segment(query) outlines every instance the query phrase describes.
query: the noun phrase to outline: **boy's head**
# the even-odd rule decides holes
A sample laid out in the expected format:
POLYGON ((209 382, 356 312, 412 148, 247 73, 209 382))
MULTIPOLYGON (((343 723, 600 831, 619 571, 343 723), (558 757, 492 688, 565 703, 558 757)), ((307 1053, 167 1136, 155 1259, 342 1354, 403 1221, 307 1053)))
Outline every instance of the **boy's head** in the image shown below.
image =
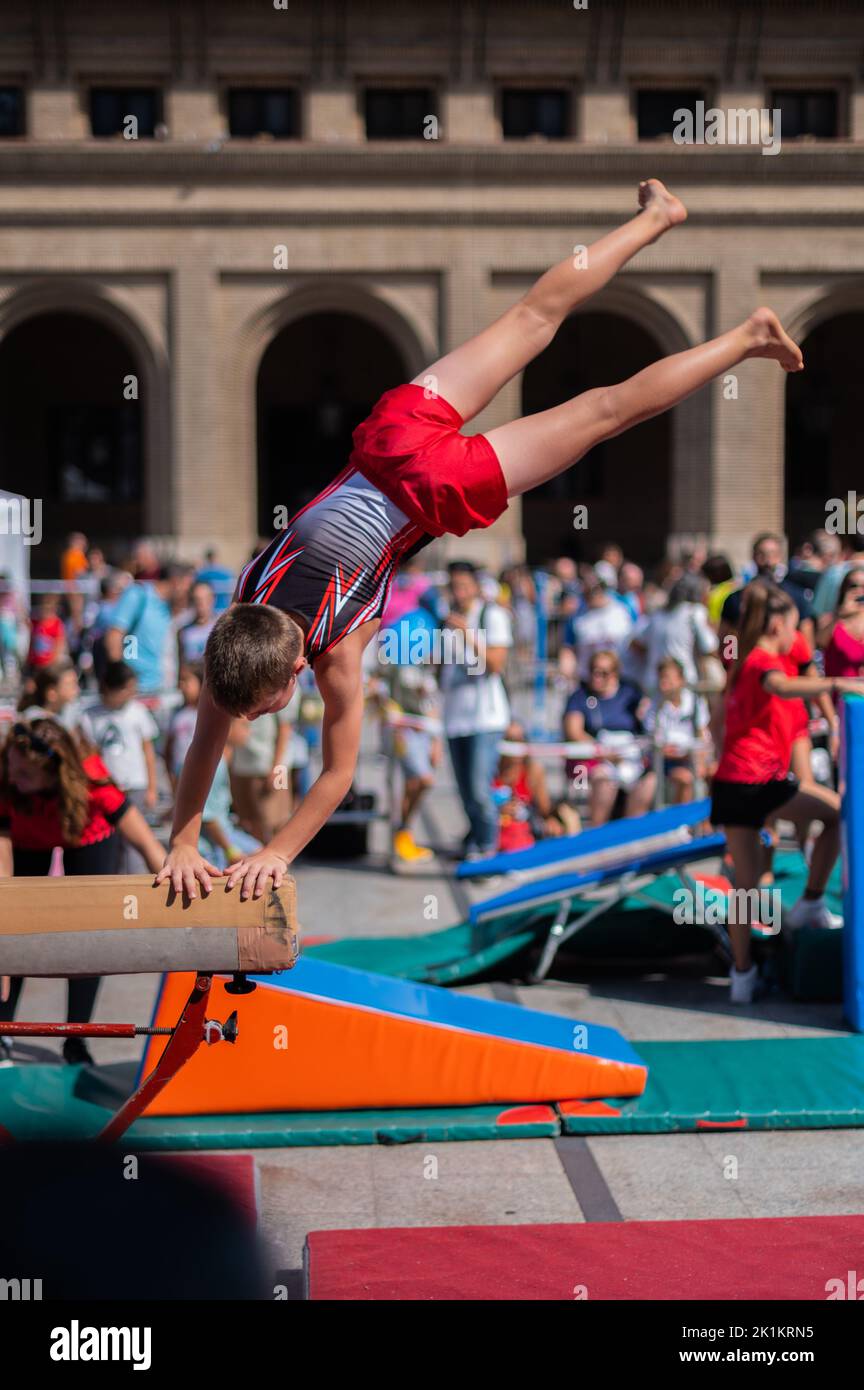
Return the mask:
POLYGON ((677 659, 669 657, 664 659, 658 664, 657 671, 658 690, 665 698, 673 695, 683 689, 685 682, 685 673, 682 665, 677 659))
POLYGON ((216 705, 228 713, 250 719, 285 708, 293 694, 297 677, 305 665, 303 632, 291 618, 279 609, 259 604, 237 603, 223 613, 214 625, 206 644, 204 662, 206 681, 209 693, 216 705))
POLYGON ((106 665, 99 682, 100 696, 105 707, 120 709, 135 696, 137 680, 134 670, 124 661, 113 661, 106 665))

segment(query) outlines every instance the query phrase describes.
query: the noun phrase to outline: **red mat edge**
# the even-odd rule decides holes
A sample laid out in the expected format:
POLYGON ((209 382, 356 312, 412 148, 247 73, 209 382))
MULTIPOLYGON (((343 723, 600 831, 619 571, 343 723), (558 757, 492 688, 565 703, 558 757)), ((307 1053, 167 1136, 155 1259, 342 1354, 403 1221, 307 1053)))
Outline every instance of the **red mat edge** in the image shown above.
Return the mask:
MULTIPOLYGON (((565 1284, 573 1261, 588 1289, 610 1283, 609 1265, 613 1265, 618 1292, 594 1294, 596 1301, 704 1300, 828 1300, 827 1288, 818 1288, 820 1278, 845 1279, 847 1261, 864 1259, 864 1215, 817 1216, 469 1226, 399 1227, 312 1231, 306 1237, 304 1256, 309 1300, 390 1301, 570 1299, 575 1295, 565 1284), (692 1269, 682 1270, 684 1293, 669 1292, 673 1246, 663 1250, 663 1264, 650 1263, 651 1289, 639 1293, 639 1271, 632 1268, 633 1242, 644 1238, 644 1253, 650 1255, 661 1237, 691 1237, 691 1249, 681 1251, 681 1263, 706 1260, 709 1235, 724 1241, 723 1254, 738 1262, 742 1249, 751 1253, 753 1268, 743 1274, 740 1283, 717 1294, 710 1284, 692 1284, 692 1269), (488 1270, 491 1280, 502 1277, 500 1237, 505 1234, 539 1246, 531 1253, 545 1265, 536 1288, 537 1270, 507 1267, 508 1293, 499 1293, 481 1280, 485 1270, 465 1270, 465 1258, 482 1261, 484 1245, 499 1241, 488 1270), (803 1293, 800 1262, 778 1262, 777 1257, 813 1241, 815 1235, 823 1262, 803 1293), (567 1252, 568 1272, 558 1290, 543 1292, 542 1278, 548 1276, 550 1244, 557 1243, 555 1254, 560 1260, 562 1236, 575 1243, 567 1252), (606 1265, 595 1278, 590 1268, 591 1248, 601 1242, 606 1265), (318 1272, 315 1266, 328 1256, 338 1265, 339 1279, 334 1282, 331 1271, 318 1272), (393 1244, 393 1238, 403 1238, 403 1249, 390 1249, 382 1261, 381 1242, 393 1244), (401 1291, 392 1272, 398 1269, 400 1255, 406 1266, 401 1291), (449 1238, 462 1236, 466 1250, 445 1249, 449 1238), (580 1268, 578 1244, 587 1247, 588 1260, 580 1268), (743 1240, 748 1234, 759 1238, 752 1247, 743 1240), (474 1290, 464 1292, 473 1275, 474 1290), (383 1266, 388 1272, 376 1287, 383 1266), (539 1248, 545 1235, 546 1249, 539 1248)), ((721 1271, 720 1284, 729 1279, 729 1269, 721 1271)))

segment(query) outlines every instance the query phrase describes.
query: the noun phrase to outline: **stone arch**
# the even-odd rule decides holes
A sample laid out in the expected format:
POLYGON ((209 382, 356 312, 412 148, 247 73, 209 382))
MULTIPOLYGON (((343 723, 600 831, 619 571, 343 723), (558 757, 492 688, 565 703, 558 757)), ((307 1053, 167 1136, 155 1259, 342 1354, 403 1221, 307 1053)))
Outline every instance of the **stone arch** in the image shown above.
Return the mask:
MULTIPOLYGON (((234 378, 230 388, 238 393, 237 446, 239 456, 249 460, 250 474, 249 485, 259 498, 259 528, 269 507, 265 499, 266 483, 259 472, 259 416, 258 385, 267 355, 282 335, 304 320, 316 321, 322 316, 340 316, 367 326, 391 346, 399 366, 394 365, 396 380, 382 378, 376 389, 376 394, 417 374, 435 355, 434 344, 426 342, 422 329, 414 320, 407 305, 373 287, 338 276, 316 278, 296 284, 258 308, 246 321, 240 331, 234 358, 234 378)), ((350 440, 344 450, 346 463, 350 440)), ((375 402, 369 399, 368 408, 375 402)))
POLYGON ((142 408, 142 474, 144 489, 142 512, 144 528, 155 535, 172 532, 170 436, 170 393, 167 355, 151 324, 126 301, 119 302, 109 287, 95 280, 66 276, 48 276, 31 280, 0 298, 0 345, 18 327, 43 315, 62 314, 94 320, 113 332, 128 349, 140 374, 139 397, 142 408))

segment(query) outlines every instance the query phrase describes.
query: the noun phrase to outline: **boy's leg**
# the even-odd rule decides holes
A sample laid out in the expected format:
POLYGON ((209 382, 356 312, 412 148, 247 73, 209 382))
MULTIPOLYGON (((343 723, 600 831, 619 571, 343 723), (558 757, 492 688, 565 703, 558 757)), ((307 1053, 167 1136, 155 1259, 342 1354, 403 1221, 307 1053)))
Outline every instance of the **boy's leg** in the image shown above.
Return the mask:
POLYGON ((574 308, 602 288, 629 259, 673 225, 686 219, 686 209, 655 179, 640 184, 639 201, 643 210, 629 221, 587 248, 584 266, 577 264, 577 257, 569 258, 546 272, 528 293, 487 329, 431 365, 413 380, 452 405, 467 422, 490 402, 501 388, 549 344, 561 323, 574 308))
POLYGON ((515 421, 488 432, 485 436, 497 454, 511 497, 522 494, 565 471, 595 445, 673 407, 718 376, 749 357, 771 357, 789 372, 803 368, 803 357, 770 309, 760 308, 744 323, 719 337, 656 362, 618 385, 590 390, 561 405, 515 421))

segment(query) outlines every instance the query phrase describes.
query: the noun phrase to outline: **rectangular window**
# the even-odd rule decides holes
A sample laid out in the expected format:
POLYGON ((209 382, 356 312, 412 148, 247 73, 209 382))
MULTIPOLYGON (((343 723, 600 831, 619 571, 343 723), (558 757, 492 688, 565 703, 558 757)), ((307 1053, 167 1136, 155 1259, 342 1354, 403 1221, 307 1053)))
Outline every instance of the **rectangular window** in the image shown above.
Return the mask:
POLYGON ((779 89, 771 92, 771 110, 779 109, 781 113, 781 139, 792 139, 806 136, 823 139, 836 139, 839 134, 838 95, 835 89, 779 89))
POLYGON ((0 86, 0 138, 8 138, 21 136, 25 133, 24 124, 24 96, 22 88, 13 86, 0 86))
POLYGON ((639 89, 636 94, 637 138, 641 141, 671 136, 678 123, 675 118, 675 112, 684 109, 695 113, 696 102, 705 100, 704 92, 697 89, 682 89, 660 88, 658 89, 639 89))
POLYGON ((437 116, 437 102, 434 94, 430 88, 366 88, 365 93, 365 115, 366 135, 369 140, 394 139, 424 139, 424 127, 429 116, 437 116))
POLYGON ((95 87, 90 89, 90 118, 92 136, 101 138, 124 134, 129 138, 153 138, 157 126, 162 122, 162 99, 160 90, 156 88, 134 87, 95 87))
POLYGON ((260 135, 267 135, 280 139, 296 138, 300 136, 298 92, 292 88, 251 88, 231 88, 228 93, 228 119, 230 136, 238 138, 253 138, 260 135))
POLYGON ((504 139, 517 139, 537 136, 549 139, 567 139, 570 134, 570 107, 569 92, 557 89, 506 88, 501 91, 501 112, 502 132, 504 139))

